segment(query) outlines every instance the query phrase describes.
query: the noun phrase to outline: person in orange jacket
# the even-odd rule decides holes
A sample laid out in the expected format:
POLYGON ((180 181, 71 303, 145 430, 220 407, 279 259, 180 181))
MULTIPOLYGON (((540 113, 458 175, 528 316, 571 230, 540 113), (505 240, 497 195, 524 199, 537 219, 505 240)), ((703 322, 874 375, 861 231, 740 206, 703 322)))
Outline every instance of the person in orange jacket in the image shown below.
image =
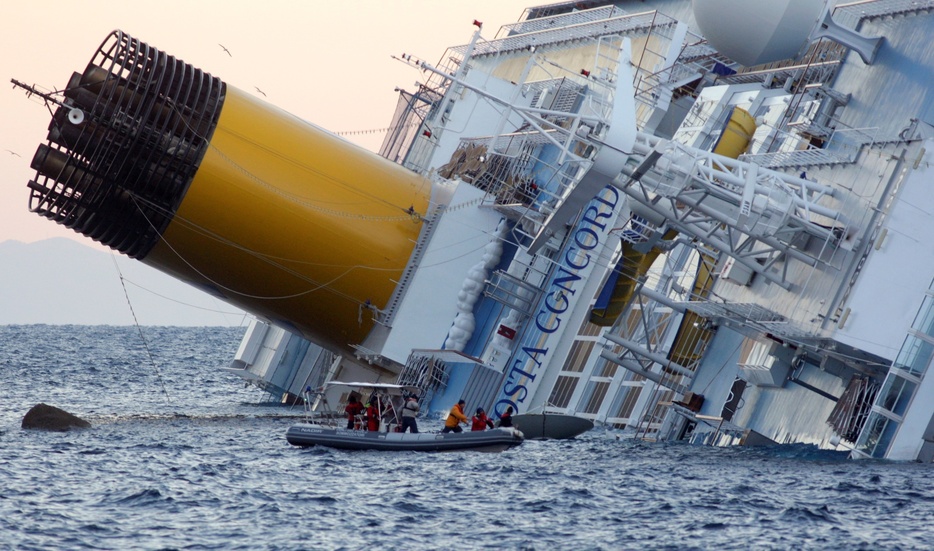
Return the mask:
POLYGON ((445 426, 441 432, 446 433, 453 432, 458 433, 462 432, 460 425, 460 423, 468 424, 468 419, 464 413, 465 400, 461 399, 451 409, 445 422, 445 426))
POLYGON ((488 428, 493 429, 494 425, 493 421, 489 419, 482 407, 476 409, 476 414, 471 418, 472 424, 471 431, 482 431, 488 428))

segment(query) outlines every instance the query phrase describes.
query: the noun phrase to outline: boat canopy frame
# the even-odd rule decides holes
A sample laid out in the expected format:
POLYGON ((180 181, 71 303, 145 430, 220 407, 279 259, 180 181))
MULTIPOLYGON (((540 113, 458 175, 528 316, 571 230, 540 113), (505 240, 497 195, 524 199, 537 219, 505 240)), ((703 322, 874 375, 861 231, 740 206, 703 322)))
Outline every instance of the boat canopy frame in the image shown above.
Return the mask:
MULTIPOLYGON (((340 429, 343 421, 347 419, 342 409, 332 409, 327 397, 327 392, 336 387, 344 387, 362 396, 367 396, 365 404, 375 400, 380 421, 379 432, 390 432, 396 427, 401 425, 402 406, 409 396, 419 397, 422 391, 418 386, 384 383, 330 381, 315 389, 307 386, 303 393, 306 421, 340 429)), ((366 430, 365 413, 356 415, 353 426, 355 430, 366 430)))

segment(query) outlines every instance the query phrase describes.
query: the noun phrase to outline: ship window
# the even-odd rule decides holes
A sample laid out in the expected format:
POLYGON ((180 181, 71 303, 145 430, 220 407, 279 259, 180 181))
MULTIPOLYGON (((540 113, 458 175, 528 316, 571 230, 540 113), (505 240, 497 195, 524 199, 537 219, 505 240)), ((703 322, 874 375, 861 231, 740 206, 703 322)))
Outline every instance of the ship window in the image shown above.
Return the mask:
POLYGON ((599 360, 603 363, 595 371, 595 376, 600 377, 606 377, 610 378, 614 377, 619 366, 618 364, 605 360, 599 360))
POLYGON ((567 408, 579 380, 577 376, 559 376, 552 391, 551 395, 548 401, 553 406, 557 408, 567 408))
POLYGON ((908 335, 894 363, 894 367, 905 370, 915 375, 919 375, 923 374, 929 362, 934 351, 934 344, 933 344, 913 335, 908 335))
POLYGON ((625 331, 617 333, 620 335, 629 336, 637 334, 641 326, 642 318, 642 311, 641 306, 637 307, 633 307, 629 313, 625 322, 625 331))
POLYGON ((588 400, 583 410, 584 413, 591 414, 596 414, 599 410, 607 393, 609 386, 609 382, 595 382, 592 387, 592 391, 588 400))
POLYGON ((879 396, 878 405, 883 408, 899 416, 903 416, 907 408, 917 386, 915 383, 897 375, 890 373, 885 382, 879 396))
POLYGON ((934 337, 934 297, 926 296, 924 300, 912 327, 912 328, 929 336, 934 337))
POLYGON ((585 318, 578 332, 578 337, 599 337, 601 332, 604 328, 591 323, 590 324, 590 320, 585 318))
POLYGON ((571 350, 564 366, 562 372, 571 372, 578 373, 582 372, 589 358, 595 343, 592 341, 575 341, 572 346, 571 350))
POLYGON ((629 387, 621 389, 621 393, 624 393, 624 398, 621 402, 616 417, 619 418, 628 420, 631 416, 639 397, 641 393, 642 387, 629 387))
POLYGON ((644 338, 645 342, 652 348, 656 346, 664 339, 668 325, 671 320, 671 311, 660 311, 656 310, 652 312, 648 325, 647 333, 644 338))
POLYGON ((860 443, 857 444, 857 450, 865 454, 875 458, 884 458, 898 428, 899 423, 876 412, 871 414, 863 433, 860 443))

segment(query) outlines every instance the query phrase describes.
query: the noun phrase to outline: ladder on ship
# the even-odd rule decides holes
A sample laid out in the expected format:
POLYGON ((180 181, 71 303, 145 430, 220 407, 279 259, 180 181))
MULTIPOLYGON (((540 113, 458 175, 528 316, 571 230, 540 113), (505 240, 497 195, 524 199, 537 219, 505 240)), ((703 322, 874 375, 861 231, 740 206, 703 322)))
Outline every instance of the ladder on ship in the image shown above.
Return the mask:
POLYGON ((675 392, 660 385, 656 385, 652 392, 651 398, 647 401, 633 438, 651 442, 658 441, 657 437, 669 408, 665 403, 664 399, 667 394, 675 392))

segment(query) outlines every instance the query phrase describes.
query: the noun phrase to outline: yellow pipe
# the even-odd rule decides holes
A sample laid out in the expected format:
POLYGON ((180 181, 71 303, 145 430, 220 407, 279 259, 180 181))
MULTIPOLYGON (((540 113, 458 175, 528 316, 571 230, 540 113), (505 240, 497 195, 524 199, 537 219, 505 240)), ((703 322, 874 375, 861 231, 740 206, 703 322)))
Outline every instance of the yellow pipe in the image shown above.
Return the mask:
POLYGON ((736 159, 746 151, 757 127, 754 117, 746 110, 735 106, 713 150, 714 153, 736 159))
MULTIPOLYGON (((714 333, 707 328, 706 319, 694 312, 688 311, 684 315, 668 355, 669 359, 676 364, 693 368, 700 359, 714 333)), ((756 129, 755 119, 748 111, 734 106, 730 117, 714 149, 714 153, 736 159, 746 151, 756 129)), ((693 300, 702 300, 707 298, 713 286, 714 278, 711 269, 715 262, 714 258, 702 254, 699 260, 697 272, 691 296, 693 300)))

